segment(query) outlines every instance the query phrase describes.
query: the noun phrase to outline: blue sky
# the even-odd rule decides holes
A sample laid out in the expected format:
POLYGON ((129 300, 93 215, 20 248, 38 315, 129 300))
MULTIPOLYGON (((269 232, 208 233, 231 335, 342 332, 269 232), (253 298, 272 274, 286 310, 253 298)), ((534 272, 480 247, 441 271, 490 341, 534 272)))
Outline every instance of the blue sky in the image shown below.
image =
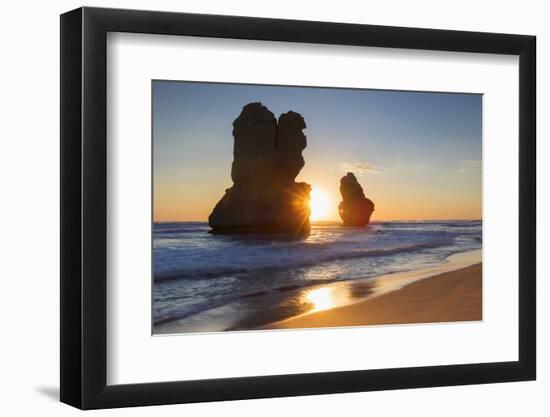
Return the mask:
POLYGON ((482 100, 482 95, 348 89, 274 86, 166 81, 153 81, 154 215, 155 220, 205 220, 213 206, 231 184, 230 172, 233 144, 232 123, 246 103, 260 101, 277 116, 292 109, 305 118, 308 145, 303 153, 306 164, 296 180, 308 182, 328 196, 331 203, 330 218, 337 218, 339 178, 348 170, 354 171, 367 194, 376 203, 375 219, 412 219, 481 218, 482 100))

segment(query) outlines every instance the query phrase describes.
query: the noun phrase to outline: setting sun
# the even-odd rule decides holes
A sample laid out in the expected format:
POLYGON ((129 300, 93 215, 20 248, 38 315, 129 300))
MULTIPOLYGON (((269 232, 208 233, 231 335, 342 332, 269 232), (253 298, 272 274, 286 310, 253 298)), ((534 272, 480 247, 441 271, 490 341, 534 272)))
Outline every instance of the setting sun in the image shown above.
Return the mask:
POLYGON ((313 188, 310 194, 310 207, 311 211, 310 220, 322 220, 327 219, 330 209, 330 202, 327 194, 323 191, 317 188, 313 188))

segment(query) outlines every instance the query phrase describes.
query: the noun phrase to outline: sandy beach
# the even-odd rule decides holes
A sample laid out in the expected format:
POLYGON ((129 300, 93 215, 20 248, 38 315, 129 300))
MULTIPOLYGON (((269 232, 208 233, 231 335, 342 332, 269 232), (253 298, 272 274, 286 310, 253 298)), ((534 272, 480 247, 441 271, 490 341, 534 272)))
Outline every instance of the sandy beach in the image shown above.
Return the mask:
POLYGON ((327 327, 352 326, 441 322, 462 321, 474 321, 482 319, 482 264, 478 263, 464 268, 435 275, 409 284, 400 289, 393 291, 349 305, 326 310, 308 313, 269 325, 264 328, 268 329, 312 328, 327 327))

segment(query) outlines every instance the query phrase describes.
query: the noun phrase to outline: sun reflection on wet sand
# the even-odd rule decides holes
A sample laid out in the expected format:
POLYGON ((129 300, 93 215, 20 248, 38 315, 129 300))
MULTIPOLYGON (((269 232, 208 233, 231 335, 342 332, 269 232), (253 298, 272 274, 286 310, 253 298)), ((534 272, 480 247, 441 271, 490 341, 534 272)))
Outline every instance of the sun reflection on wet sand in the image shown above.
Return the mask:
POLYGON ((305 301, 311 303, 313 307, 310 312, 320 311, 332 308, 335 304, 334 296, 333 292, 334 292, 333 288, 326 287, 315 289, 310 291, 305 294, 305 301))
POLYGON ((326 286, 307 289, 300 294, 299 303, 303 312, 302 314, 307 314, 315 312, 334 308, 349 304, 364 298, 370 295, 374 292, 376 286, 376 282, 364 281, 358 282, 347 282, 333 283, 326 286))

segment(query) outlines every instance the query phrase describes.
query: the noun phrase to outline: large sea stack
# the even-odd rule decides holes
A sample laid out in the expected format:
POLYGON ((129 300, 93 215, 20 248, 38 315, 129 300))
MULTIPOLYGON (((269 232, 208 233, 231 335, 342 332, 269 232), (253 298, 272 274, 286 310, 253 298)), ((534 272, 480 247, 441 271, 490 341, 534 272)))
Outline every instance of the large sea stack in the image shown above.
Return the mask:
POLYGON ((296 177, 305 164, 302 153, 306 146, 306 137, 302 131, 307 125, 300 114, 290 111, 281 115, 277 120, 271 111, 260 103, 250 103, 243 107, 241 114, 233 123, 234 153, 231 174, 233 186, 226 191, 209 216, 209 224, 214 233, 260 233, 298 235, 308 233, 310 229, 309 217, 310 213, 309 204, 311 186, 306 183, 298 183, 294 181, 296 177))
POLYGON ((343 221, 344 226, 365 226, 369 223, 371 215, 374 210, 374 203, 369 199, 365 197, 363 190, 353 173, 347 173, 340 181, 340 190, 343 200, 339 205, 339 214, 343 221))

